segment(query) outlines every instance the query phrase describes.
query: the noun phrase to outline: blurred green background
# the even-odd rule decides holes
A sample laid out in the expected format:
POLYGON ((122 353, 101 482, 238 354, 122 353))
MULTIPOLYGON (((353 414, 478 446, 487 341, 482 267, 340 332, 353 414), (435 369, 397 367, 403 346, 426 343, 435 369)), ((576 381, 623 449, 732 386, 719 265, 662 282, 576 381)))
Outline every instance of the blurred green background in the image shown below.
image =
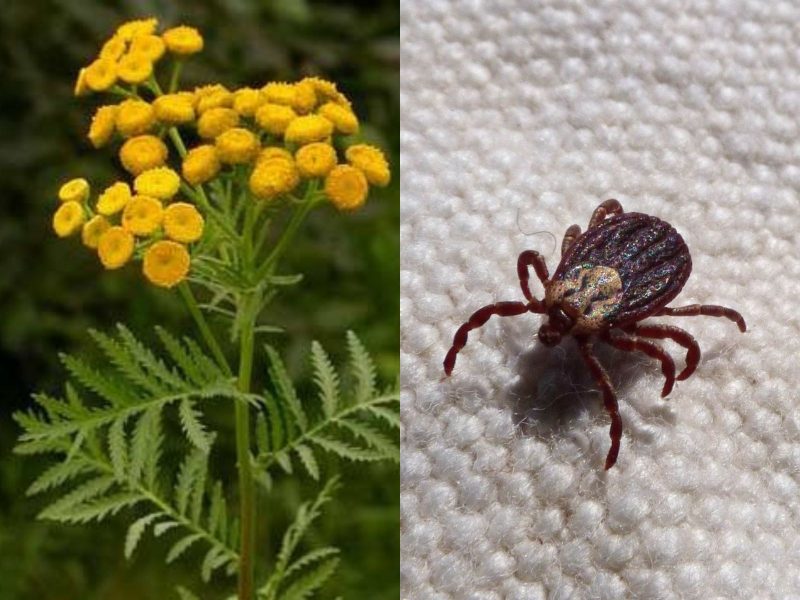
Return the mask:
MULTIPOLYGON (((94 100, 72 98, 72 87, 79 68, 88 63, 121 21, 154 14, 165 25, 187 23, 202 30, 207 48, 185 70, 184 85, 218 82, 234 87, 317 74, 333 80, 351 98, 362 121, 362 136, 388 151, 395 179, 389 188, 372 193, 367 208, 354 216, 343 216, 325 207, 312 216, 287 258, 285 272, 305 272, 305 282, 279 297, 268 320, 286 327, 289 334, 271 339, 283 352, 298 378, 307 373, 303 357, 312 339, 319 339, 337 360, 343 357, 344 330, 353 328, 376 357, 383 380, 391 383, 398 374, 399 82, 399 14, 397 2, 289 0, 144 1, 30 0, 5 3, 0 11, 0 190, 0 374, 4 389, 0 418, 0 600, 172 599, 175 583, 199 591, 197 557, 164 567, 165 544, 150 539, 126 562, 121 545, 128 522, 123 516, 102 525, 67 527, 34 519, 47 498, 26 498, 24 491, 42 467, 41 462, 11 454, 17 431, 10 414, 29 405, 33 390, 60 391, 65 372, 57 361, 59 351, 92 355, 86 328, 108 330, 119 320, 148 340, 155 324, 186 331, 191 325, 176 295, 146 286, 134 267, 105 275, 94 257, 75 240, 59 241, 49 230, 58 187, 67 178, 82 175, 101 184, 113 178, 118 168, 109 151, 92 151, 85 139, 94 100)), ((311 545, 333 544, 342 548, 342 565, 321 598, 398 598, 398 475, 396 466, 344 468, 344 485, 309 539, 311 545)), ((284 482, 260 507, 269 524, 261 545, 266 567, 296 504, 315 490, 306 480, 284 482)), ((212 415, 215 427, 221 432, 217 454, 227 460, 233 453, 225 416, 212 415)), ((216 579, 217 590, 232 589, 233 581, 216 579)))

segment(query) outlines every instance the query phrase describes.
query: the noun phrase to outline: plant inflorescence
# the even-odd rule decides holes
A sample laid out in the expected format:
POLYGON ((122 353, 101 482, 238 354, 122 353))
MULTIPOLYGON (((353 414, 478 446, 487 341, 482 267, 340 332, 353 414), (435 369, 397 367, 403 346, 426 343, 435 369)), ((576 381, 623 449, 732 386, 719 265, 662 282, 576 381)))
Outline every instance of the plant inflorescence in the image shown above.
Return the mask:
MULTIPOLYGON (((282 287, 298 284, 303 275, 280 273, 279 262, 310 210, 327 203, 346 213, 362 207, 371 187, 389 183, 390 169, 381 150, 358 139, 359 121, 349 100, 332 82, 316 77, 231 90, 218 83, 180 91, 180 73, 187 58, 203 49, 203 37, 192 27, 178 26, 159 33, 155 18, 125 22, 103 46, 98 57, 78 75, 75 94, 108 93, 120 101, 97 108, 87 134, 93 147, 118 146, 118 161, 130 177, 107 183, 98 195, 82 176, 62 184, 52 226, 60 238, 79 234, 83 245, 95 251, 105 269, 117 269, 139 260, 145 278, 155 286, 177 289, 195 323, 201 339, 156 328, 160 346, 151 348, 122 324, 114 334, 90 332, 105 360, 92 364, 76 356, 61 357, 70 377, 61 396, 36 394, 36 407, 15 416, 23 430, 16 452, 51 455, 55 461, 30 485, 29 494, 59 490, 61 495, 41 512, 41 517, 67 523, 98 521, 126 510, 133 519, 122 547, 129 558, 148 531, 167 542, 166 562, 194 556, 205 582, 216 572, 238 577, 238 599, 283 600, 309 598, 335 572, 339 550, 330 546, 300 552, 302 538, 335 492, 338 475, 324 472, 322 454, 348 461, 397 461, 398 387, 379 387, 371 358, 353 332, 346 333, 349 367, 338 371, 321 345, 313 342, 309 357, 316 393, 307 398, 297 390, 276 347, 256 344, 260 335, 282 330, 259 322, 267 306, 282 287), (307 477, 320 487, 316 498, 298 506, 294 523, 286 530, 274 564, 262 566, 256 553, 256 485, 268 496, 276 477, 307 477), (237 485, 211 472, 208 462, 217 438, 229 433, 211 430, 204 416, 205 405, 223 402, 231 404, 237 454, 237 485), (227 325, 239 370, 205 317, 212 314, 227 325), (265 390, 252 389, 255 370, 262 371, 265 390), (198 287, 209 300, 199 305, 194 292, 198 287), (238 498, 238 510, 228 507, 228 498, 238 498), (166 71, 166 85, 158 79, 166 71)), ((197 597, 182 586, 176 592, 184 599, 197 597)))

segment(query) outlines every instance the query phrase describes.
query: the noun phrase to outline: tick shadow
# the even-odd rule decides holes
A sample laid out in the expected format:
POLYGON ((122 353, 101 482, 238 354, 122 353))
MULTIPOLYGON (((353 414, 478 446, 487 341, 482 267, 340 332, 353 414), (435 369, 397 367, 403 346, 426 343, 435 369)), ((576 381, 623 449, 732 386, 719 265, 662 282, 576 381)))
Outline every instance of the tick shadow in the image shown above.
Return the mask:
MULTIPOLYGON (((531 349, 521 354, 515 367, 517 377, 506 389, 506 401, 512 412, 516 429, 520 435, 546 440, 572 439, 587 456, 602 463, 609 446, 609 442, 598 448, 590 447, 585 433, 590 422, 599 422, 611 427, 599 388, 582 358, 575 341, 568 338, 557 347, 549 348, 537 342, 531 349)), ((660 397, 663 381, 659 363, 639 353, 619 351, 599 341, 594 344, 593 351, 609 375, 616 392, 623 420, 624 435, 645 443, 653 437, 652 427, 655 420, 675 423, 675 415, 667 400, 660 397), (635 386, 642 377, 652 381, 652 386, 635 386)))

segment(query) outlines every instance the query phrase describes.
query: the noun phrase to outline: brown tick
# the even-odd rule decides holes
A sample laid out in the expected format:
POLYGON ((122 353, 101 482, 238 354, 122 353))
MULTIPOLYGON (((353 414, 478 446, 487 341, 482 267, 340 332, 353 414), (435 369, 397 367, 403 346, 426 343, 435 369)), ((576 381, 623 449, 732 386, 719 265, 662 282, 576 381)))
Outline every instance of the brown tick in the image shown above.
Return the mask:
POLYGON ((605 462, 605 470, 615 465, 619 452, 622 428, 615 391, 607 373, 593 353, 592 346, 596 338, 624 351, 640 351, 660 361, 665 381, 662 398, 670 393, 676 379, 685 380, 695 371, 701 356, 699 345, 689 333, 677 327, 659 324, 638 324, 650 316, 721 316, 734 321, 742 332, 746 331, 745 321, 738 311, 721 306, 696 304, 680 307, 666 307, 682 289, 691 272, 691 258, 684 240, 671 225, 655 217, 639 213, 624 213, 619 201, 611 199, 600 204, 594 212, 584 234, 576 224, 568 228, 562 242, 561 261, 551 278, 543 257, 536 251, 526 250, 518 257, 517 270, 522 292, 527 302, 503 301, 476 310, 456 332, 453 343, 444 360, 444 370, 447 377, 452 373, 458 352, 465 346, 470 331, 484 325, 491 316, 514 316, 530 312, 546 316, 538 332, 540 342, 551 347, 559 344, 563 336, 570 335, 577 341, 581 355, 602 392, 605 407, 611 419, 611 446, 605 462), (645 338, 670 339, 686 349, 686 365, 676 378, 674 361, 661 347, 645 338), (544 300, 535 299, 529 287, 530 266, 544 286, 544 300))

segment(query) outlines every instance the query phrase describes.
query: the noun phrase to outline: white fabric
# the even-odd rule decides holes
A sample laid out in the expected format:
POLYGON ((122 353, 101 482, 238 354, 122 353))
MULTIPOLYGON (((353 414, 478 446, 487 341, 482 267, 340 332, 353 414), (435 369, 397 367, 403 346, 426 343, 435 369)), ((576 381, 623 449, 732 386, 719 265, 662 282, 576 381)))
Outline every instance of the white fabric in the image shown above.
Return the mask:
MULTIPOLYGON (((402 223, 401 227, 402 409, 402 597, 409 600, 581 598, 800 598, 800 193, 800 3, 763 1, 474 1, 412 0, 402 4, 402 223), (458 325, 480 306, 499 300, 522 300, 515 269, 518 252, 530 247, 546 254, 551 273, 559 260, 555 242, 543 230, 560 238, 572 222, 585 226, 598 202, 616 196, 627 210, 660 216, 678 228, 692 252, 694 271, 674 306, 697 302, 727 305, 742 311, 750 330, 744 335, 726 319, 703 317, 656 319, 688 329, 700 342, 704 357, 695 374, 662 400, 659 364, 643 356, 608 350, 598 352, 618 390, 625 431, 618 466, 603 472, 610 420, 571 340, 550 351, 535 342, 538 315, 493 319, 471 335, 450 379, 441 383, 442 360, 458 325)), ((665 344, 681 369, 685 351, 670 342, 665 344)))

